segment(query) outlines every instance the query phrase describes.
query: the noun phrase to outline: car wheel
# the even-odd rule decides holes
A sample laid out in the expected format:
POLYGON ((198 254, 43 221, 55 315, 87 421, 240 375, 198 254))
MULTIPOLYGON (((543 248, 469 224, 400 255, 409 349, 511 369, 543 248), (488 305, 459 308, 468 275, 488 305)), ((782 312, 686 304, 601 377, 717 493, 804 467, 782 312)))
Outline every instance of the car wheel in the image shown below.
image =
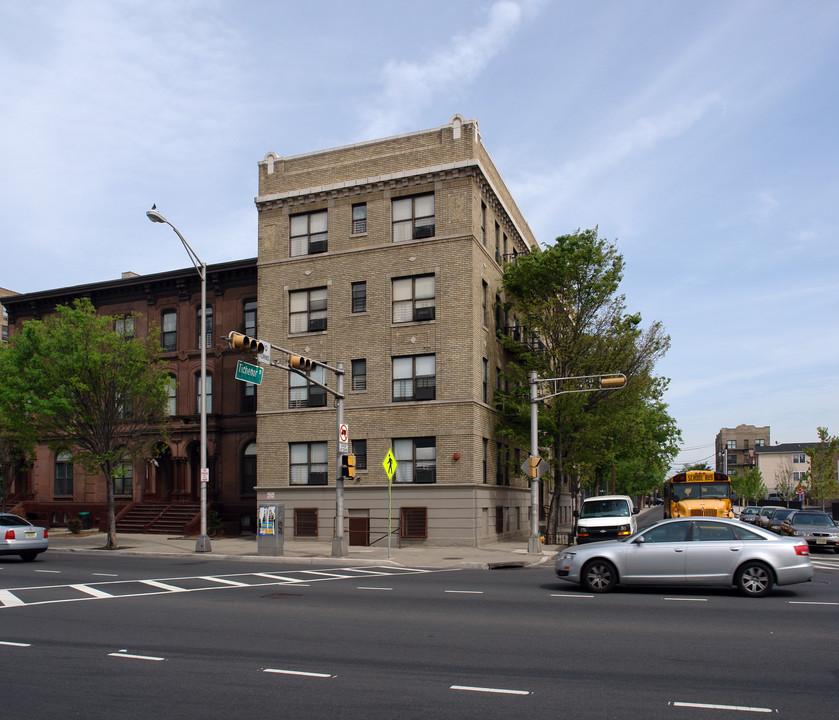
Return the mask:
POLYGON ((582 584, 588 591, 596 593, 604 593, 613 590, 617 582, 617 571, 613 564, 605 560, 593 560, 586 564, 583 569, 582 576, 582 584))
POLYGON ((750 597, 762 597, 769 593, 773 584, 773 575, 771 569, 764 563, 757 561, 754 561, 743 564, 738 570, 735 576, 735 584, 738 590, 743 594, 750 597))
POLYGON ((27 551, 20 554, 21 559, 26 562, 31 562, 36 558, 38 553, 33 551, 27 551))

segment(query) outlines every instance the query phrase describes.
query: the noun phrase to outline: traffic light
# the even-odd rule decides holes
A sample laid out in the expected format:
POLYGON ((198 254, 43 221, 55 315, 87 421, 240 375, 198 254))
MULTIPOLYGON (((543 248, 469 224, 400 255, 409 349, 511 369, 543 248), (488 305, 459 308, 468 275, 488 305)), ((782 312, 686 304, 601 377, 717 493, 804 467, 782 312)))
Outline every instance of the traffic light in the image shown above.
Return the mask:
POLYGON ((342 477, 355 478, 355 467, 356 459, 354 455, 342 455, 341 461, 342 471, 342 477))
POLYGON ((231 330, 228 336, 228 341, 232 349, 249 354, 258 355, 265 353, 265 343, 255 338, 231 330))
POLYGON ((626 377, 620 374, 619 376, 600 378, 600 389, 615 389, 624 387, 626 381, 626 377))
POLYGON ((314 368, 314 360, 293 354, 289 356, 289 367, 308 373, 314 368))

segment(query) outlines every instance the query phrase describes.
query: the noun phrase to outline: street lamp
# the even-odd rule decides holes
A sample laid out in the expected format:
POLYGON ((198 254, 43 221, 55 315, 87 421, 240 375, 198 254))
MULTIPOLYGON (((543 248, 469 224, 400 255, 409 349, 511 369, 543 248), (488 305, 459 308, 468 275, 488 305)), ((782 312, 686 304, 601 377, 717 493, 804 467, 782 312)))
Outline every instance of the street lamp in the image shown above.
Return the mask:
POLYGON ((209 479, 209 471, 207 465, 207 419, 206 384, 206 263, 202 262, 175 226, 170 222, 154 207, 145 214, 152 222, 161 223, 169 225, 180 239, 201 279, 201 331, 199 335, 200 339, 201 360, 200 379, 200 396, 201 400, 200 411, 200 503, 201 526, 200 534, 196 541, 195 552, 211 552, 211 544, 207 531, 207 486, 209 479))

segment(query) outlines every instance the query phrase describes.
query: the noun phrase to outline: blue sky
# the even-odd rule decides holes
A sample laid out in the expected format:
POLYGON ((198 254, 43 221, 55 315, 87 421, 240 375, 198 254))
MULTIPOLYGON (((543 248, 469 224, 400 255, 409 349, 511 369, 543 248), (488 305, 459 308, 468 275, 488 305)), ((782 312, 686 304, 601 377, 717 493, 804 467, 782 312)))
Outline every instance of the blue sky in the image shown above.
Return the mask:
POLYGON ((483 140, 540 242, 596 225, 602 237, 616 241, 628 264, 622 289, 629 309, 664 324, 673 346, 657 371, 672 381, 666 398, 685 438, 678 462, 713 461, 713 438, 720 428, 745 423, 771 426, 772 442, 811 442, 821 424, 838 434, 839 272, 839 3, 828 1, 697 2, 501 0, 242 2, 127 0, 11 0, 0 4, 0 244, 0 286, 22 293, 112 279, 129 270, 143 274, 190 266, 175 235, 145 219, 152 203, 179 228, 201 258, 210 264, 257 255, 257 163, 270 151, 287 156, 446 124, 454 113, 479 120, 483 140))

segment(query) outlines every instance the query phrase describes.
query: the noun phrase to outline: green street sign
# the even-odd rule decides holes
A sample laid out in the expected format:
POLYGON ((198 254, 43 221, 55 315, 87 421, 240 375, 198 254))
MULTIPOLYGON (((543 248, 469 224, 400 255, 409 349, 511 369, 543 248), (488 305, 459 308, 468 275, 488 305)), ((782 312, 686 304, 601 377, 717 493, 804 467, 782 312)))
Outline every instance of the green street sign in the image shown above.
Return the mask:
POLYGON ((261 384, 263 373, 263 368, 258 366, 247 363, 241 360, 239 360, 236 367, 235 379, 251 383, 257 385, 261 384))

